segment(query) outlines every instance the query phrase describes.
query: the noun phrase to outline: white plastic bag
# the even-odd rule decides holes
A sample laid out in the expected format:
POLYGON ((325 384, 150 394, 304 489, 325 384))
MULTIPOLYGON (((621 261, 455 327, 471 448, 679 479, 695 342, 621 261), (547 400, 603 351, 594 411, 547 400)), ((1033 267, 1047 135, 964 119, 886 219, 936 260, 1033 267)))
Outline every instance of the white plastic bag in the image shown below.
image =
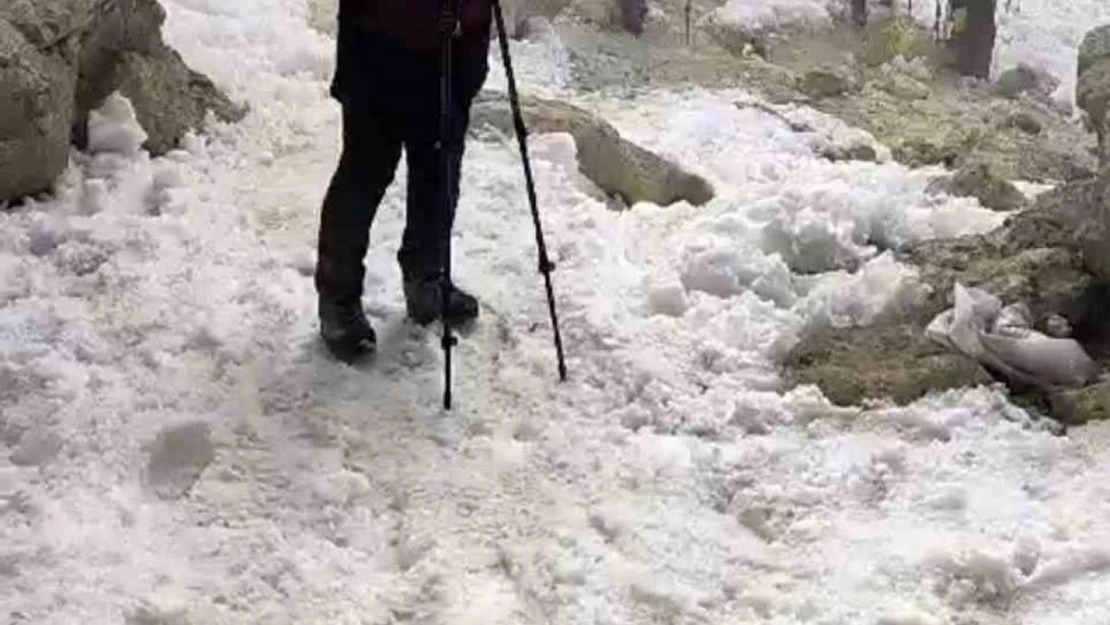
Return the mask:
POLYGON ((1017 382, 1048 390, 1064 387, 1081 387, 1093 381, 1098 375, 1098 366, 1074 339, 1050 337, 1033 329, 1030 310, 1020 302, 1003 308, 999 299, 980 289, 968 288, 957 282, 954 287, 955 307, 937 316, 926 329, 926 336, 944 346, 964 354, 1017 382))

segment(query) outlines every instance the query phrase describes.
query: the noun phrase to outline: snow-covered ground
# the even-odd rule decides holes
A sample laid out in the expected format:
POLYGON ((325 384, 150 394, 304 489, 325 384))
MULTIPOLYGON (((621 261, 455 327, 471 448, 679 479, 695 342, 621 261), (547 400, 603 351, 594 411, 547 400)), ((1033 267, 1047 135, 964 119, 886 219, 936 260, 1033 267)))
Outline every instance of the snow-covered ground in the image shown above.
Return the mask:
MULTIPOLYGON (((576 186, 569 136, 534 136, 535 169, 570 365, 571 381, 558 385, 519 159, 511 139, 469 142, 456 242, 456 273, 485 303, 483 322, 459 347, 455 413, 438 410, 442 370, 436 336, 405 327, 394 256, 403 222, 403 184, 392 187, 373 230, 365 299, 383 340, 376 366, 358 372, 328 361, 316 343, 312 270, 318 206, 337 156, 338 110, 326 93, 331 64, 330 40, 308 28, 304 0, 167 0, 169 41, 254 111, 244 122, 189 141, 186 149, 153 161, 135 148, 142 137, 118 100, 98 117, 92 153, 78 156, 58 199, 0 216, 0 611, 13 623, 335 624, 770 623, 1103 625, 1110 617, 1110 453, 1105 429, 1088 428, 1062 439, 1043 432, 990 388, 945 394, 904 409, 832 409, 813 388, 782 392, 775 362, 805 324, 864 324, 919 293, 913 270, 877 253, 871 243, 985 230, 999 221, 972 201, 938 201, 924 196, 928 175, 893 164, 831 163, 813 157, 807 141, 739 93, 655 93, 637 101, 588 101, 629 137, 694 167, 717 183, 721 196, 705 208, 640 206, 613 213, 576 186), (152 441, 169 427, 198 422, 210 427, 212 461, 184 497, 161 499, 152 441), (863 262, 860 273, 795 274, 790 266, 834 268, 846 258, 863 262)), ((568 93, 557 48, 515 45, 526 93, 568 93)), ((205 445, 194 440, 189 455, 204 457, 205 445)), ((495 64, 489 88, 504 84, 495 64)))
MULTIPOLYGON (((997 0, 997 31, 992 70, 994 76, 1021 63, 1027 63, 1047 70, 1062 81, 1053 97, 1061 103, 1074 103, 1077 65, 1077 49, 1084 36, 1094 27, 1110 23, 1110 3, 1100 0, 997 0)), ((917 18, 931 25, 934 21, 935 5, 928 1, 914 2, 914 13, 917 18)))
POLYGON ((1091 28, 1110 23, 1110 4, 1102 0, 1012 0, 1008 3, 1000 1, 1001 5, 1009 5, 1010 9, 1000 8, 998 15, 998 28, 994 64, 996 71, 1003 71, 1024 62, 1043 67, 1062 80, 1054 96, 1058 101, 1074 103, 1078 45, 1091 28))
MULTIPOLYGON (((1078 45, 1090 29, 1110 22, 1110 3, 1103 0, 997 0, 997 34, 992 70, 994 76, 1021 63, 1027 63, 1047 70, 1061 81, 1053 97, 1063 104, 1074 104, 1078 45)), ((784 24, 820 24, 828 22, 832 12, 844 12, 846 3, 839 0, 728 0, 714 15, 715 19, 751 26, 773 27, 784 24)), ((937 1, 946 10, 948 0, 895 0, 896 11, 904 11, 907 6, 912 7, 914 18, 931 27, 935 21, 937 1)), ((878 6, 877 0, 868 0, 879 12, 888 10, 878 6)))

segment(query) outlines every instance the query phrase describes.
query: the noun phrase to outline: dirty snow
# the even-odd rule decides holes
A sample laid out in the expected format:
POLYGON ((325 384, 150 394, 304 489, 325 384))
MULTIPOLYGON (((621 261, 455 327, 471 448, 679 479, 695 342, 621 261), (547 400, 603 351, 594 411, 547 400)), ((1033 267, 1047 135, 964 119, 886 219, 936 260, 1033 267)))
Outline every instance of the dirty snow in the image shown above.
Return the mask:
POLYGON ((1024 61, 1046 69, 1062 81, 1054 95, 1057 101, 1074 104, 1075 96, 1078 45, 1090 29, 1110 22, 1110 4, 1100 0, 1069 0, 1065 2, 1049 0, 1011 0, 1010 9, 1000 8, 998 15, 998 33, 995 50, 994 68, 1001 72, 1024 61))
MULTIPOLYGON (((996 41, 991 75, 995 77, 1022 62, 1047 70, 1061 81, 1052 98, 1063 105, 1074 105, 1075 95, 1078 45, 1090 29, 1110 22, 1110 4, 1102 0, 998 0, 996 41)), ((915 17, 931 27, 935 20, 935 3, 926 1, 913 3, 915 17)))
MULTIPOLYGON (((1061 81, 1053 96, 1054 100, 1066 106, 1074 105, 1075 95, 1078 45, 1089 30, 1110 22, 1110 3, 1100 0, 997 0, 997 30, 992 77, 1023 62, 1047 70, 1061 81)), ((712 20, 751 29, 822 25, 829 22, 833 14, 846 12, 846 2, 839 0, 729 0, 711 13, 712 20)), ((915 18, 931 28, 936 20, 936 1, 941 2, 943 11, 947 10, 945 0, 916 0, 909 3, 915 18)), ((868 0, 873 12, 878 15, 890 11, 876 0, 868 0)), ((904 12, 907 2, 895 2, 898 11, 904 12)))
POLYGON ((836 6, 836 1, 812 0, 729 0, 712 12, 711 19, 720 24, 734 25, 753 30, 778 28, 797 25, 818 26, 831 23, 832 11, 836 6))
MULTIPOLYGON (((156 160, 133 148, 142 131, 119 100, 105 107, 93 151, 76 155, 57 197, 0 216, 0 611, 15 623, 335 624, 444 623, 988 623, 1103 625, 1110 603, 1108 433, 1093 427, 1055 438, 991 388, 944 394, 905 408, 835 409, 810 387, 783 392, 776 362, 805 326, 866 324, 921 295, 915 272, 883 252, 899 240, 987 230, 998 218, 970 201, 926 197, 927 173, 892 164, 833 163, 814 157, 811 141, 740 93, 654 93, 635 101, 588 101, 627 135, 711 177, 721 194, 707 207, 639 205, 617 214, 590 197, 573 173, 573 142, 563 135, 534 136, 538 190, 551 252, 572 379, 558 385, 518 155, 512 141, 472 140, 468 152, 456 244, 456 274, 484 300, 483 322, 459 347, 455 413, 438 410, 441 364, 436 336, 406 327, 394 259, 403 220, 403 184, 392 187, 373 230, 365 300, 383 339, 377 364, 359 372, 328 361, 316 342, 312 274, 317 208, 337 156, 338 110, 326 95, 331 50, 300 0, 167 0, 169 37, 187 59, 254 110, 241 124, 190 138, 183 149, 156 160)), ((567 75, 557 48, 517 47, 526 93, 563 89, 549 78, 567 75)))

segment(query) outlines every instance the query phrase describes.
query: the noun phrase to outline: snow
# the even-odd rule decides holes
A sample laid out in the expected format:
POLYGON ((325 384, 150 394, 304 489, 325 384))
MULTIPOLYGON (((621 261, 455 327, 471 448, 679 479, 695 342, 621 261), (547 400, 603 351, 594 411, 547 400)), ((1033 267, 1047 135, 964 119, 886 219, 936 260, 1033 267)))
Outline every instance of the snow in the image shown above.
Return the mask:
MULTIPOLYGON (((1095 625, 1107 622, 1110 430, 1091 426, 1057 438, 991 387, 943 393, 906 407, 835 408, 811 387, 784 391, 777 364, 802 329, 812 326, 866 324, 921 295, 915 272, 883 252, 898 241, 987 230, 1000 218, 971 201, 927 196, 928 173, 890 163, 832 163, 813 155, 812 139, 738 92, 649 93, 635 100, 583 100, 634 140, 675 158, 712 179, 720 195, 706 207, 640 205, 615 213, 589 194, 574 170, 566 135, 532 136, 540 207, 557 271, 554 277, 572 379, 559 385, 519 159, 513 141, 470 141, 456 239, 456 275, 484 301, 483 320, 457 349, 456 413, 438 410, 442 370, 436 336, 406 327, 394 256, 403 224, 403 183, 391 188, 373 230, 365 300, 381 335, 381 353, 372 369, 354 371, 326 359, 317 343, 312 272, 319 202, 338 154, 338 110, 327 94, 330 40, 308 27, 308 10, 299 0, 167 1, 169 38, 195 66, 253 109, 242 123, 190 137, 183 149, 157 159, 135 149, 138 127, 120 99, 102 109, 94 150, 74 157, 56 198, 0 215, 0 611, 18 623, 566 623, 728 622, 933 624, 960 621, 1095 625), (171 462, 159 448, 175 432, 204 432, 171 462), (174 473, 169 491, 148 482, 160 470, 174 473)), ((516 44, 523 92, 576 95, 552 77, 567 76, 566 58, 551 44, 516 44)), ((822 118, 822 137, 851 137, 849 130, 822 118)))
MULTIPOLYGON (((1075 97, 1078 45, 1089 30, 1110 22, 1110 4, 1100 0, 999 0, 996 19, 997 31, 991 76, 997 77, 1000 73, 1023 63, 1044 69, 1060 79, 1061 83, 1053 94, 1053 99, 1062 104, 1074 105, 1075 97)), ((916 18, 931 26, 935 20, 935 7, 933 2, 914 2, 914 14, 916 18)))
POLYGON ((821 0, 729 0, 714 11, 712 17, 717 23, 733 25, 755 30, 779 28, 790 25, 823 25, 831 22, 831 10, 836 2, 825 2, 821 0))
MULTIPOLYGON (((1061 81, 1052 98, 1063 105, 1074 106, 1075 97, 1078 45, 1090 29, 1110 22, 1110 3, 1099 0, 998 0, 996 45, 992 66, 992 77, 1023 62, 1047 70, 1061 81)), ((845 2, 822 0, 729 0, 711 14, 718 23, 753 29, 822 25, 829 22, 833 14, 845 11, 845 2)), ((931 28, 936 18, 936 2, 921 0, 909 3, 915 18, 931 28)), ((878 13, 887 10, 870 0, 878 13)), ((905 10, 906 2, 897 2, 898 10, 905 10)))
POLYGON ((1042 67, 1062 80, 1054 95, 1055 100, 1073 105, 1075 96, 1078 45, 1090 29, 1110 22, 1110 5, 1100 0, 1070 0, 1066 2, 1054 2, 1050 0, 1012 0, 1013 10, 1000 10, 997 18, 998 26, 994 65, 999 72, 1023 62, 1042 67))

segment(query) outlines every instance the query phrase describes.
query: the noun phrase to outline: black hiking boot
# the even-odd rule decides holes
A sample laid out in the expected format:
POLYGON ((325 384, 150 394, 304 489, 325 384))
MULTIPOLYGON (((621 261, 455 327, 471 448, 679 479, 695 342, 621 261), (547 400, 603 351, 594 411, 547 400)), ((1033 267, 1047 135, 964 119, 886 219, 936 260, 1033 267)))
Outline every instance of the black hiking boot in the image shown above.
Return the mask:
MULTIPOLYGON (((441 281, 437 275, 429 278, 406 281, 404 288, 408 316, 419 325, 427 325, 441 317, 441 281)), ((452 325, 465 323, 478 317, 479 305, 477 299, 452 284, 449 287, 448 316, 452 325)))
POLYGON ((323 340, 330 353, 340 361, 351 364, 362 356, 372 353, 376 348, 376 334, 365 315, 358 300, 352 303, 337 303, 321 300, 319 304, 320 332, 323 340))

